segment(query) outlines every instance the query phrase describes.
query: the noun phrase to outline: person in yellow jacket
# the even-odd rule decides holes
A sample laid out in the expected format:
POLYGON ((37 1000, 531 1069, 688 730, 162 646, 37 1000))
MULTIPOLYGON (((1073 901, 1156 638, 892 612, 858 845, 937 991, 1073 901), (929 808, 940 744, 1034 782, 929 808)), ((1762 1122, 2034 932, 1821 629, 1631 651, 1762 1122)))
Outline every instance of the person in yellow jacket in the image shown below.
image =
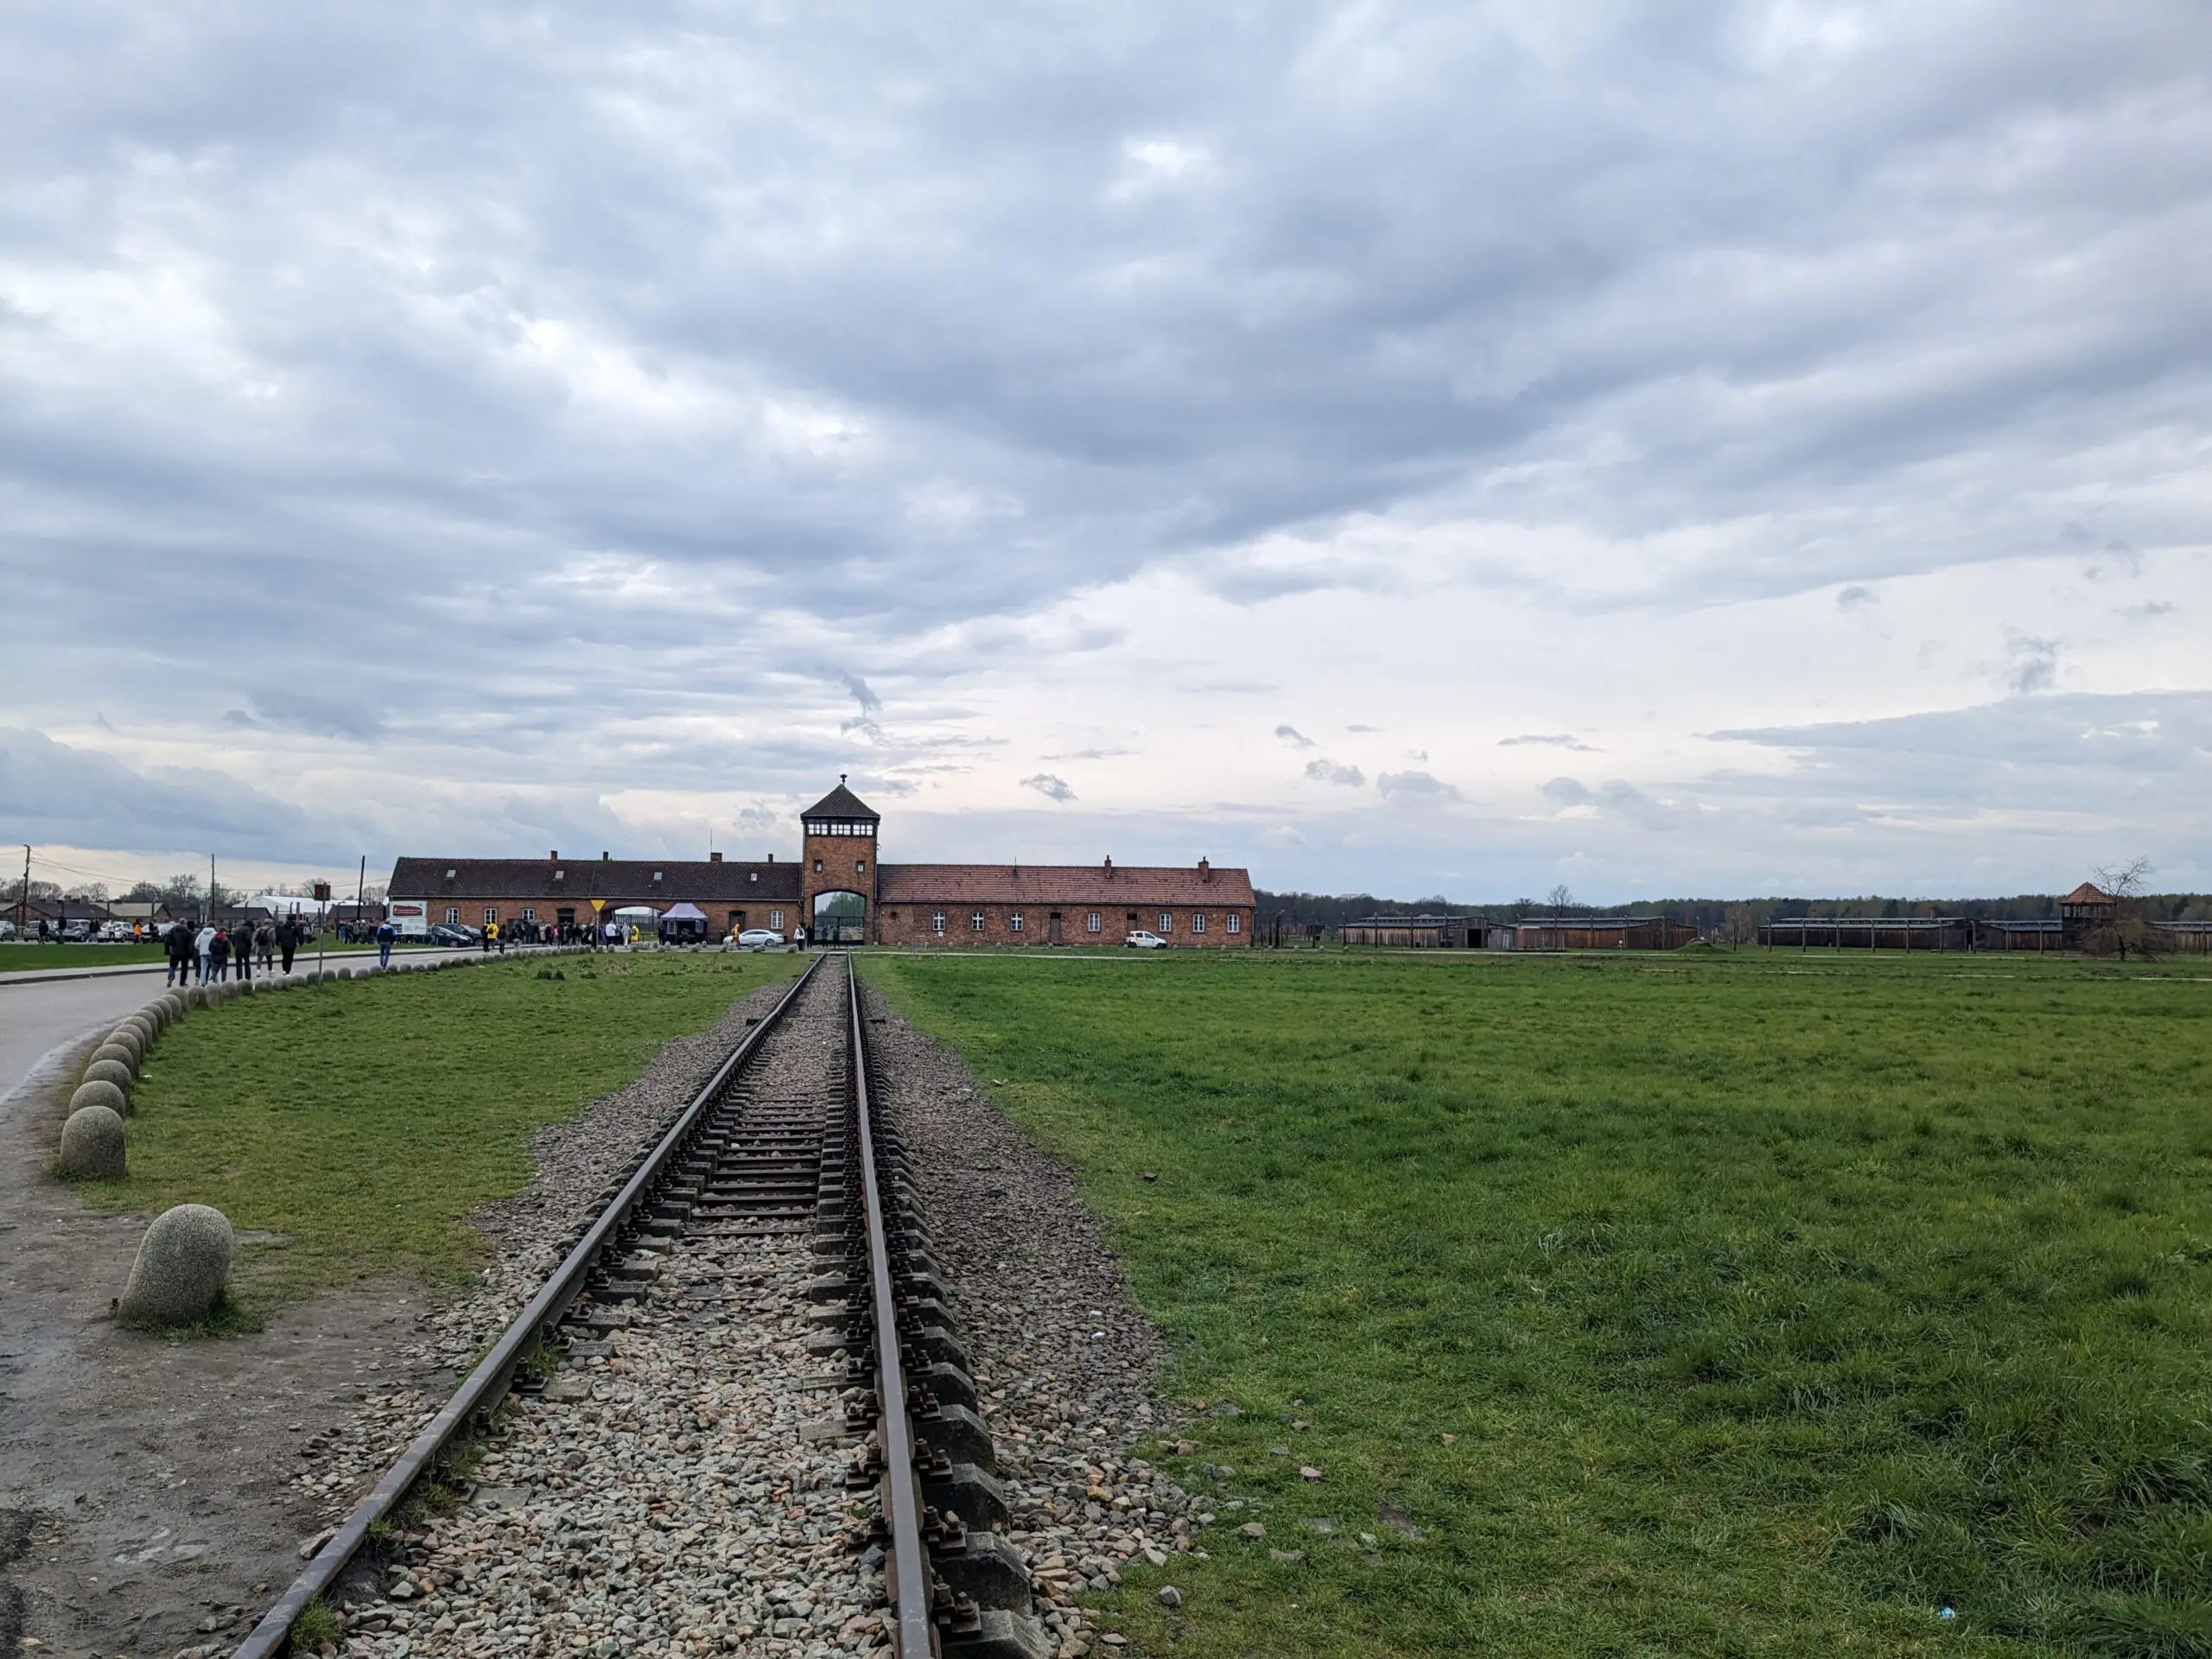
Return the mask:
POLYGON ((499 929, 497 922, 487 922, 483 932, 480 947, 484 954, 489 954, 499 938, 499 929))

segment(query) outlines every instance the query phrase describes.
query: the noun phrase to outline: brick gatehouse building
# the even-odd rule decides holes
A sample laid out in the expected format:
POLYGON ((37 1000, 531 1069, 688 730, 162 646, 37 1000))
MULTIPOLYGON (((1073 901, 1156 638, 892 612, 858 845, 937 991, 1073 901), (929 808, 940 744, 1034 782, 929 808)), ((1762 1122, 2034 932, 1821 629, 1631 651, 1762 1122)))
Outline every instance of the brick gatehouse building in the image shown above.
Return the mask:
POLYGON ((1189 867, 1067 866, 880 864, 876 855, 880 817, 841 784, 802 815, 803 844, 798 861, 730 862, 716 854, 709 861, 563 860, 556 849, 543 860, 401 857, 395 864, 387 893, 392 918, 413 935, 442 921, 480 928, 490 922, 550 927, 590 926, 595 916, 646 907, 661 916, 683 905, 702 912, 709 938, 760 926, 790 935, 802 925, 816 942, 960 945, 1120 944, 1133 931, 1154 931, 1173 946, 1236 947, 1251 944, 1254 894, 1246 869, 1189 867))

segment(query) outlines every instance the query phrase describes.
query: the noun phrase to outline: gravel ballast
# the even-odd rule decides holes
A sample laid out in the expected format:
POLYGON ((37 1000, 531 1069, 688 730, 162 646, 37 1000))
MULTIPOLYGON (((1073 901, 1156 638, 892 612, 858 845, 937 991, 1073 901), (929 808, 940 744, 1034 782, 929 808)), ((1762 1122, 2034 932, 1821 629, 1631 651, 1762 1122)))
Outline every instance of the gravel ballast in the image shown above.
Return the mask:
MULTIPOLYGON (((631 1262, 660 1272, 655 1293, 601 1343, 583 1346, 542 1396, 518 1396, 471 1475, 474 1489, 459 1509, 393 1538, 387 1567, 342 1602, 346 1655, 760 1654, 816 1659, 882 1646, 880 1555, 864 1550, 855 1523, 865 1506, 842 1484, 855 1448, 823 1358, 807 1353, 805 1281, 822 1268, 803 1237, 697 1240, 631 1262)), ((954 1055, 864 993, 879 1108, 899 1122, 953 1309, 959 1318, 1012 1512, 1008 1538, 1022 1554, 1059 1659, 1109 1650, 1079 1605, 1084 1591, 1111 1588, 1133 1560, 1163 1566, 1200 1548, 1196 1503, 1140 1453, 1163 1427, 1152 1390, 1163 1346, 1135 1309, 1098 1220, 1084 1210, 1069 1170, 1026 1142, 954 1055)), ((529 1191, 478 1218, 498 1255, 470 1296, 424 1315, 415 1382, 368 1395, 353 1422, 303 1441, 298 1485, 334 1526, 435 1411, 449 1386, 549 1274, 582 1218, 785 988, 761 989, 709 1033, 669 1045, 637 1083, 538 1136, 539 1174, 529 1191)), ((753 1092, 763 1101, 831 1084, 843 974, 830 965, 763 1053, 753 1092)))

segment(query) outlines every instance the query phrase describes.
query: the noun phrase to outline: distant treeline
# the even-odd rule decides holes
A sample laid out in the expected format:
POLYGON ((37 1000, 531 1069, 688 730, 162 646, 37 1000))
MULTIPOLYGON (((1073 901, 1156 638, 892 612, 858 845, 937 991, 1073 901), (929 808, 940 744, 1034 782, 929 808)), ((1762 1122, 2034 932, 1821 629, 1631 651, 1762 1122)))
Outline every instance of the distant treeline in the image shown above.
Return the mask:
MULTIPOLYGON (((1475 916, 1491 920, 1548 916, 1660 915, 1710 932, 1745 931, 1771 921, 1839 916, 1893 918, 1960 917, 1981 920, 2053 918, 2058 915, 2058 897, 2041 894, 1966 899, 1908 899, 1874 895, 1849 898, 1670 899, 1638 900, 1606 907, 1573 904, 1556 908, 1547 900, 1527 897, 1507 904, 1467 904, 1437 896, 1403 901, 1367 894, 1329 895, 1255 890, 1255 916, 1262 925, 1279 916, 1287 925, 1319 925, 1332 930, 1345 922, 1373 916, 1422 915, 1475 916)), ((2146 920, 2212 919, 2212 895, 2177 893, 2145 895, 2134 901, 2146 920)))

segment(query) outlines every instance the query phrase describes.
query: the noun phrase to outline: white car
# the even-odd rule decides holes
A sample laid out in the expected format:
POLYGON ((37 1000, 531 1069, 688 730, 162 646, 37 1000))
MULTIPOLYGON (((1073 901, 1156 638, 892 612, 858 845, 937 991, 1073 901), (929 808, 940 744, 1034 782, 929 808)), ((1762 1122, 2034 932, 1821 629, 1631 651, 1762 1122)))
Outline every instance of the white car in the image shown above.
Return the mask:
POLYGON ((760 950, 780 947, 785 944, 785 936, 780 932, 767 929, 752 928, 742 931, 737 937, 736 943, 741 950, 760 950))
POLYGON ((1168 948, 1168 943, 1166 939, 1148 931, 1137 930, 1130 932, 1124 940, 1127 947, 1147 950, 1168 948))

